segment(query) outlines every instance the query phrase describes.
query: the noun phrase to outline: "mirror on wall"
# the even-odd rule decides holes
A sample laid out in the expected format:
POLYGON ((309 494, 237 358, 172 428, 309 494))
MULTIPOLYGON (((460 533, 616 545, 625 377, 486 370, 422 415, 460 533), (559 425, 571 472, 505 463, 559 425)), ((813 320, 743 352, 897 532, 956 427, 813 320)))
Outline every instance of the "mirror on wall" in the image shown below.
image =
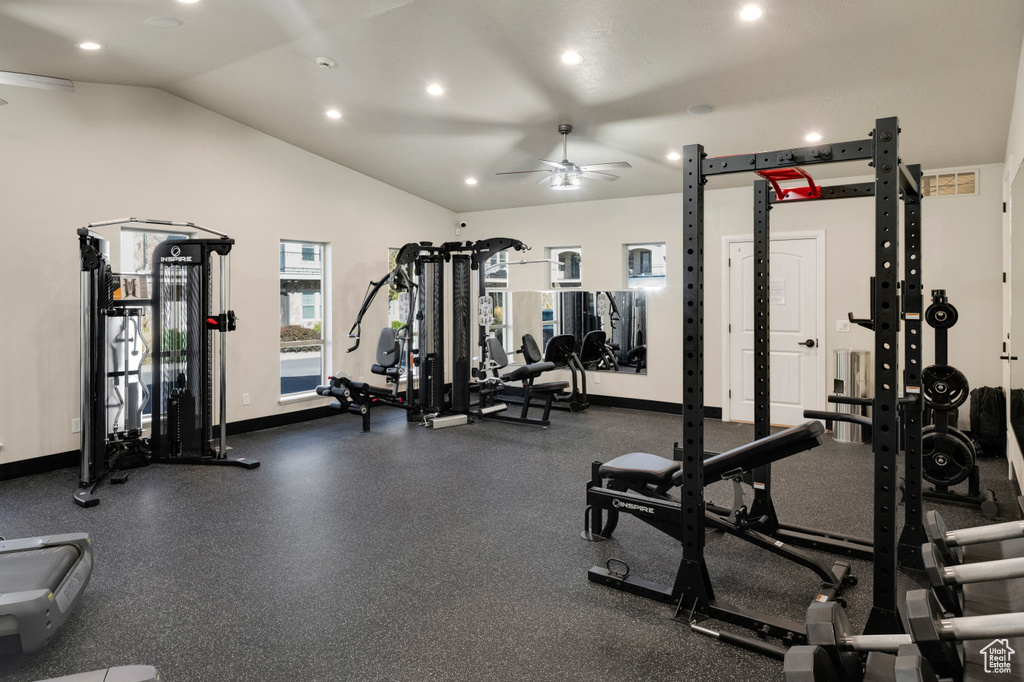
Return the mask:
POLYGON ((644 375, 647 371, 647 335, 646 292, 642 291, 519 291, 511 293, 511 341, 518 349, 524 334, 531 334, 543 351, 553 336, 567 334, 574 336, 577 353, 587 370, 615 372, 644 375))
MULTIPOLYGON (((1024 169, 1018 171, 1011 188, 1011 205, 1013 209, 1011 216, 1011 299, 1010 322, 1011 357, 1018 358, 1010 362, 1010 400, 1024 400, 1024 169)), ((1014 432, 1020 449, 1024 452, 1024 425, 1018 422, 1010 430, 1014 432)), ((1015 413, 1011 405, 1011 414, 1015 413)))

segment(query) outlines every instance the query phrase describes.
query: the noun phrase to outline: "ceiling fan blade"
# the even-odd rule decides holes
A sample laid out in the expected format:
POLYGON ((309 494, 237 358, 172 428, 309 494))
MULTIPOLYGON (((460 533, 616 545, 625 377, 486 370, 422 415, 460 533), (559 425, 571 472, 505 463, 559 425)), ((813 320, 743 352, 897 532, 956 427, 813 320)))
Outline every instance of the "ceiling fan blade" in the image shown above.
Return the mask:
POLYGON ((6 71, 0 71, 0 85, 8 85, 48 89, 61 90, 69 92, 74 92, 74 85, 72 81, 67 79, 6 71))
POLYGON ((496 175, 515 174, 538 173, 551 173, 547 170, 527 170, 525 171, 502 172, 496 173, 496 175))
POLYGON ((572 165, 567 162, 557 162, 541 159, 540 158, 540 162, 547 164, 561 170, 567 169, 572 165))
POLYGON ((583 171, 596 171, 605 170, 613 168, 631 168, 632 166, 626 162, 612 162, 608 163, 594 164, 591 165, 579 166, 579 169, 583 171))
POLYGON ((4 100, 0 99, 0 106, 8 104, 8 102, 4 100))
POLYGON ((543 177, 539 180, 538 180, 536 184, 540 184, 546 182, 548 182, 552 180, 552 176, 550 174, 547 176, 543 177))
POLYGON ((599 179, 607 181, 616 181, 621 176, 595 171, 583 171, 582 176, 589 179, 599 179))

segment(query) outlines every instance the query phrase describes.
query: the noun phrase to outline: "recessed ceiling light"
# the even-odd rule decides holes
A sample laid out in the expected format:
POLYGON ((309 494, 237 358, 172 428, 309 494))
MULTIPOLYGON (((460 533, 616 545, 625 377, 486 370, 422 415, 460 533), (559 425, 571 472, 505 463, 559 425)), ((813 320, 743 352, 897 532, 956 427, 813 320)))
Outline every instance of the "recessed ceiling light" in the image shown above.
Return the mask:
POLYGON ((144 21, 144 24, 151 27, 162 28, 171 28, 180 27, 184 22, 180 19, 169 17, 152 17, 144 21))
POLYGON ((691 114, 696 115, 704 115, 712 113, 716 108, 712 105, 708 104, 700 104, 689 107, 687 111, 691 114))
POLYGON ((563 54, 561 58, 564 63, 572 65, 578 64, 582 62, 583 57, 580 53, 573 51, 568 51, 563 54))
POLYGON ((760 7, 756 5, 747 5, 740 11, 739 16, 742 20, 749 21, 754 21, 762 17, 765 11, 760 7))
POLYGON ((198 2, 201 0, 178 0, 178 2, 185 4, 193 4, 198 2))
POLYGON ((666 155, 667 159, 671 161, 677 161, 681 159, 681 154, 677 152, 671 152, 666 155))
POLYGON ((478 184, 478 182, 476 178, 470 177, 465 179, 465 183, 468 185, 474 185, 478 184))
POLYGON ((822 139, 822 135, 815 132, 811 132, 806 135, 804 139, 809 142, 817 142, 822 139))
POLYGON ((433 96, 439 96, 444 94, 444 90, 442 86, 438 84, 434 83, 427 87, 427 93, 433 96))
POLYGON ((343 116, 340 111, 335 109, 330 109, 325 112, 325 114, 328 118, 335 119, 339 119, 343 116))
POLYGON ((85 42, 78 44, 78 48, 85 50, 98 50, 103 47, 101 44, 93 42, 85 42))

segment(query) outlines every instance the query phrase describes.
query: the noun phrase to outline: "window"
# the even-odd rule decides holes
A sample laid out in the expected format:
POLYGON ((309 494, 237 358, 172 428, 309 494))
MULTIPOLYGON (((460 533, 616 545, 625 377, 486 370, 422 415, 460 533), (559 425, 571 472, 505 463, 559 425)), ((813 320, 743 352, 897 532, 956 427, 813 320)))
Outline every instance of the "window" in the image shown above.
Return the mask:
POLYGON ((491 256, 485 263, 485 282, 486 294, 491 297, 493 320, 488 329, 488 334, 498 339, 507 353, 511 356, 514 350, 510 333, 511 315, 511 301, 508 290, 508 275, 509 263, 507 251, 501 251, 491 256))
MULTIPOLYGON (((140 274, 139 297, 150 298, 152 265, 152 257, 156 246, 168 239, 180 240, 190 238, 193 234, 122 227, 120 234, 120 274, 140 274)), ((145 306, 140 320, 141 334, 147 347, 151 350, 153 346, 151 316, 151 307, 145 306)), ((147 353, 142 368, 142 381, 146 384, 148 393, 152 395, 152 357, 147 353)), ((152 415, 152 401, 148 400, 143 409, 143 416, 152 415)))
POLYGON ((978 194, 977 171, 965 171, 942 173, 936 173, 922 176, 922 196, 941 196, 974 195, 978 194))
POLYGON ((552 261, 551 276, 552 287, 558 288, 581 287, 581 255, 582 251, 581 247, 574 247, 553 247, 549 249, 549 256, 552 261))
POLYGON ((666 255, 666 247, 664 243, 651 243, 647 244, 627 244, 623 246, 626 253, 627 288, 654 288, 665 287, 666 255))
POLYGON ((282 241, 280 247, 280 365, 281 395, 291 395, 313 391, 324 379, 326 337, 324 294, 326 244, 282 241))
POLYGON ((508 289, 508 251, 501 251, 488 259, 485 265, 485 280, 486 288, 493 288, 508 289))

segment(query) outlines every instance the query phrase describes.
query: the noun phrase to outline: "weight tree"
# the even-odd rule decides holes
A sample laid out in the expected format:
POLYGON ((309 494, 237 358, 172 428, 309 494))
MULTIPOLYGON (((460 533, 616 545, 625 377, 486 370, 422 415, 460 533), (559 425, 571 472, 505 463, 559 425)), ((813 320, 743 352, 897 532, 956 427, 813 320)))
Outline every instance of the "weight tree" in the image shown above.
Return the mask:
MULTIPOLYGON (((705 537, 703 461, 704 449, 704 334, 704 185, 711 176, 745 172, 770 171, 824 163, 869 161, 875 171, 875 276, 873 280, 871 318, 875 335, 874 379, 875 385, 872 419, 874 463, 873 492, 874 548, 873 605, 865 631, 870 633, 903 631, 897 609, 899 548, 919 547, 924 540, 920 517, 920 321, 921 299, 920 270, 920 168, 903 166, 898 153, 899 126, 897 117, 878 119, 869 139, 709 159, 701 144, 687 145, 684 155, 684 213, 683 440, 676 454, 684 470, 682 489, 683 553, 677 580, 682 582, 682 604, 701 616, 751 626, 742 609, 716 601, 703 555, 705 537), (906 517, 903 534, 897 537, 898 458, 900 451, 899 376, 900 284, 898 274, 899 238, 899 194, 904 194, 906 241, 906 275, 907 346, 905 350, 906 446, 908 471, 906 517)), ((769 372, 766 305, 755 320, 755 336, 761 336, 755 363, 755 395, 764 392, 763 403, 767 405, 769 372)), ((766 266, 756 274, 756 298, 768 299, 767 251, 758 255, 766 266)), ((767 410, 760 410, 757 430, 768 431, 767 410)), ((762 207, 767 215, 767 195, 762 207)))

